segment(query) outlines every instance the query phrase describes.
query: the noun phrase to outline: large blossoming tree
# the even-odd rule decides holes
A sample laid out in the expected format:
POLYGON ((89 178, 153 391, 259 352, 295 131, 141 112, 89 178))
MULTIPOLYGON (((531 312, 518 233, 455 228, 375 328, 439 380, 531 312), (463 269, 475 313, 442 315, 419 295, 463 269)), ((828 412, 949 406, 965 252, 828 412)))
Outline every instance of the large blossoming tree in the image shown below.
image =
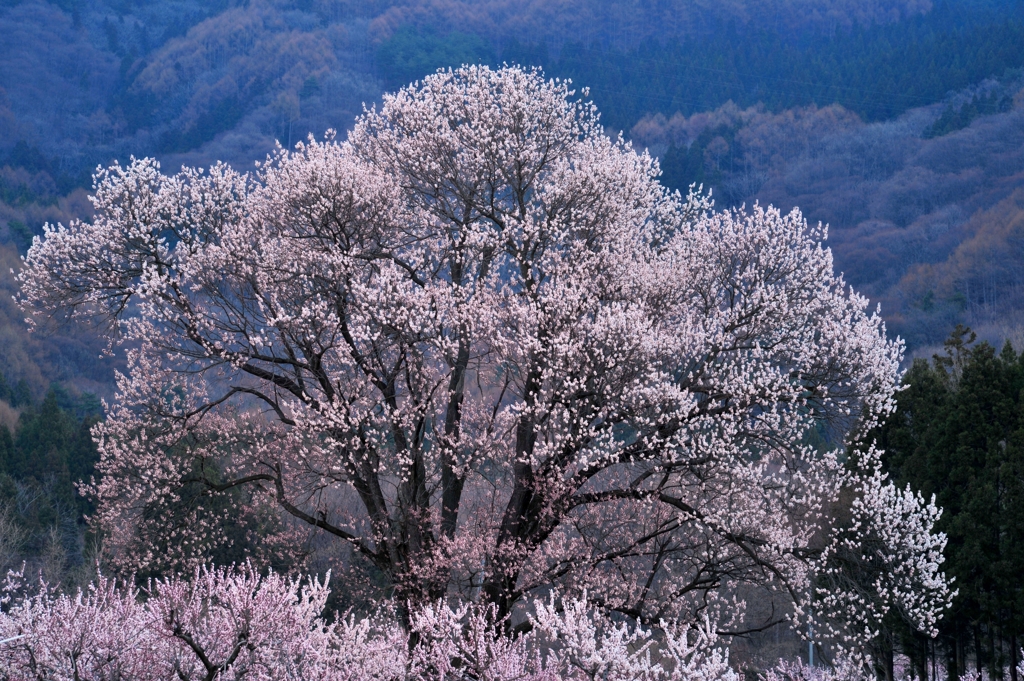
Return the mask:
POLYGON ((24 304, 35 316, 107 321, 112 341, 126 348, 130 366, 105 422, 97 427, 101 477, 91 487, 113 556, 131 570, 201 558, 223 541, 226 519, 270 532, 281 542, 303 527, 346 543, 401 604, 425 603, 454 592, 492 604, 499 619, 530 595, 555 588, 645 623, 712 620, 729 632, 766 625, 742 615, 741 599, 759 592, 801 616, 820 584, 834 584, 814 615, 835 614, 837 638, 871 635, 870 615, 899 607, 916 626, 931 628, 949 589, 938 568, 943 537, 932 534, 935 510, 917 496, 894 493, 877 473, 877 455, 846 464, 839 452, 891 410, 902 346, 886 339, 882 321, 834 272, 824 230, 770 208, 715 212, 706 198, 669 194, 658 182, 657 161, 604 134, 595 109, 561 83, 518 68, 463 67, 399 91, 360 118, 344 143, 330 137, 278 152, 252 176, 222 166, 165 176, 153 159, 100 170, 95 184, 95 219, 47 229, 30 251, 21 277, 24 304), (855 497, 856 523, 835 527, 830 517, 844 489, 855 497), (854 571, 843 568, 860 548, 869 553, 854 571))

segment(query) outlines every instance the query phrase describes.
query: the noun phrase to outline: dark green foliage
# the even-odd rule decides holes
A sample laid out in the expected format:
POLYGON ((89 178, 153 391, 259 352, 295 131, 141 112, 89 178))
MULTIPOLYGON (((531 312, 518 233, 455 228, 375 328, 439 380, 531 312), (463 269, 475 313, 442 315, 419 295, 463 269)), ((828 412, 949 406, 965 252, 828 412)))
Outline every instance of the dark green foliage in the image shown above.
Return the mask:
MULTIPOLYGON (((731 154, 719 156, 717 146, 725 143, 725 148, 733 148, 737 128, 722 126, 704 130, 688 147, 671 145, 661 160, 662 183, 672 189, 679 189, 684 195, 691 184, 702 185, 706 191, 712 187, 720 187, 725 172, 734 169, 726 166, 732 162, 735 155, 731 154)), ((725 197, 725 201, 728 206, 732 197, 725 197)), ((720 191, 715 198, 722 198, 720 191)))
POLYGON ((552 56, 545 46, 510 42, 496 56, 484 40, 456 32, 443 37, 428 31, 404 27, 378 49, 377 69, 391 88, 419 78, 441 67, 455 66, 462 62, 508 63, 543 66, 549 76, 567 77, 590 89, 606 123, 626 131, 644 115, 653 112, 687 114, 714 109, 730 100, 743 108, 762 103, 772 112, 798 106, 840 104, 870 121, 890 119, 911 108, 940 101, 949 93, 1024 65, 1024 15, 1016 3, 995 3, 984 7, 945 2, 926 15, 883 26, 858 27, 830 35, 809 34, 801 37, 752 25, 741 30, 728 23, 703 34, 668 43, 650 42, 628 52, 597 44, 569 44, 552 56))
POLYGON ((236 97, 227 97, 199 117, 192 126, 183 130, 172 130, 164 135, 161 142, 161 150, 165 152, 181 152, 196 148, 213 138, 218 134, 234 127, 246 112, 246 103, 236 97))
MULTIPOLYGON (((895 482, 934 496, 944 512, 938 527, 948 535, 945 568, 959 590, 952 612, 941 625, 941 639, 954 672, 968 672, 968 654, 978 669, 988 665, 994 677, 1010 661, 1010 650, 1017 649, 1024 623, 1024 515, 1024 355, 1018 356, 1008 343, 999 353, 987 343, 974 344, 975 334, 960 325, 945 344, 946 352, 929 363, 918 359, 903 380, 907 388, 898 395, 898 410, 879 432, 879 444, 886 450, 886 465, 895 482)), ((904 648, 921 651, 920 645, 905 639, 904 648)))
POLYGON ((298 96, 303 100, 318 96, 321 94, 321 87, 316 77, 311 75, 305 80, 298 96))
POLYGON ((54 477, 63 482, 62 493, 66 500, 84 511, 86 507, 83 498, 74 493, 72 484, 90 477, 99 458, 89 430, 98 419, 98 414, 75 415, 83 409, 76 401, 66 409, 60 406, 57 391, 50 390, 40 405, 28 407, 20 416, 4 466, 7 473, 17 480, 32 481, 41 484, 54 477))
POLYGON ((120 117, 125 121, 126 131, 133 133, 150 125, 159 109, 160 103, 151 93, 129 91, 135 61, 128 55, 122 59, 121 81, 118 88, 112 96, 109 108, 112 113, 120 117))
POLYGON ((31 246, 33 236, 33 232, 23 221, 11 218, 8 222, 8 229, 12 239, 20 254, 25 254, 31 246))
POLYGON ((11 394, 10 401, 12 406, 17 407, 28 405, 31 401, 31 391, 26 379, 20 379, 11 390, 11 394))
POLYGON ((8 462, 7 467, 13 477, 20 479, 32 479, 41 482, 51 475, 61 476, 67 473, 66 454, 68 450, 70 437, 74 431, 75 425, 70 417, 61 410, 57 403, 55 394, 51 390, 39 407, 26 410, 19 420, 14 451, 8 462))
POLYGON ((45 172, 50 173, 52 170, 52 164, 50 160, 45 157, 39 149, 23 140, 19 140, 12 149, 5 163, 15 167, 21 167, 33 173, 40 172, 45 172))
POLYGON ((378 70, 390 87, 398 87, 418 79, 441 68, 454 68, 463 64, 494 63, 495 55, 490 45, 480 37, 454 31, 443 36, 429 29, 403 27, 377 49, 376 62, 378 70))
POLYGON ((51 2, 59 7, 66 12, 73 12, 78 8, 79 2, 78 0, 51 0, 51 2))
MULTIPOLYGON (((179 561, 184 553, 189 559, 217 565, 239 564, 249 560, 282 572, 288 572, 296 567, 296 560, 303 560, 304 550, 281 541, 286 526, 276 508, 266 505, 259 491, 241 486, 215 490, 224 480, 222 467, 216 460, 203 456, 194 459, 180 486, 141 506, 136 529, 136 545, 119 547, 119 551, 143 550, 161 557, 142 570, 133 573, 139 582, 180 570, 186 566, 179 561), (203 541, 183 548, 181 538, 188 535, 189 526, 196 523, 207 524, 210 529, 203 541)), ((187 438, 171 446, 183 453, 196 444, 187 438)))
MULTIPOLYGON (((0 373, 0 400, 6 401, 14 408, 27 405, 31 403, 31 391, 28 384, 24 379, 20 379, 12 385, 2 373, 0 373)), ((89 398, 95 399, 94 395, 89 398)))
POLYGON ((79 186, 89 186, 90 173, 80 170, 70 173, 61 168, 58 160, 48 158, 35 146, 20 139, 5 157, 0 157, 0 202, 16 207, 20 207, 35 203, 41 206, 56 206, 59 193, 66 193, 79 186), (10 173, 10 169, 17 169, 15 173, 10 173))
POLYGON ((685 192, 687 187, 691 184, 701 185, 709 189, 712 185, 711 178, 708 178, 703 160, 703 147, 696 141, 688 147, 684 146, 671 145, 660 160, 662 174, 661 182, 668 187, 685 192))
MULTIPOLYGON (((34 403, 23 380, 13 386, 0 372, 0 399, 23 409, 13 430, 0 423, 0 514, 12 518, 25 537, 20 547, 21 558, 34 565, 43 564, 57 542, 64 557, 64 568, 80 566, 85 559, 86 538, 94 540, 84 519, 96 511, 93 500, 80 494, 77 485, 94 477, 99 455, 90 430, 102 416, 99 400, 89 393, 76 397, 54 382, 41 402, 34 403)), ((142 522, 155 531, 145 537, 147 546, 161 555, 175 554, 174 531, 198 518, 223 524, 223 539, 201 557, 219 566, 240 563, 252 558, 284 572, 293 568, 296 554, 277 538, 284 527, 277 513, 237 512, 240 507, 253 505, 253 494, 240 487, 217 492, 201 480, 218 483, 222 477, 217 462, 203 458, 195 460, 194 482, 185 485, 165 504, 152 506, 142 511, 142 522)), ((140 581, 161 575, 181 565, 170 565, 137 575, 140 581)), ((187 440, 178 446, 189 447, 187 440)))
POLYGON ((692 113, 712 109, 730 100, 742 107, 763 103, 769 110, 778 111, 796 106, 840 104, 868 120, 887 120, 911 108, 942 100, 947 93, 1024 64, 1024 22, 1016 14, 985 23, 982 16, 961 25, 951 10, 938 8, 929 15, 889 26, 860 29, 798 43, 769 30, 738 35, 727 30, 669 45, 647 45, 630 54, 580 47, 567 49, 549 71, 588 85, 607 122, 626 130, 647 111, 692 113))
POLYGON ((970 101, 959 106, 948 105, 943 112, 939 119, 925 130, 922 137, 929 138, 938 137, 967 127, 976 117, 1007 111, 1012 107, 1012 100, 1008 96, 992 92, 986 95, 975 95, 970 101))
POLYGON ((23 409, 13 433, 6 425, 0 425, 0 505, 24 531, 26 539, 22 548, 25 557, 39 556, 52 541, 55 531, 72 563, 81 561, 81 542, 85 529, 84 517, 94 510, 92 503, 77 492, 74 485, 93 476, 98 454, 89 429, 99 420, 100 410, 96 397, 88 394, 76 399, 56 383, 39 404, 33 404, 27 383, 22 380, 11 386, 8 380, 0 373, 0 399, 23 409))
POLYGON ((523 43, 514 39, 505 43, 501 51, 501 57, 504 62, 530 67, 534 66, 541 67, 555 63, 545 43, 523 43))

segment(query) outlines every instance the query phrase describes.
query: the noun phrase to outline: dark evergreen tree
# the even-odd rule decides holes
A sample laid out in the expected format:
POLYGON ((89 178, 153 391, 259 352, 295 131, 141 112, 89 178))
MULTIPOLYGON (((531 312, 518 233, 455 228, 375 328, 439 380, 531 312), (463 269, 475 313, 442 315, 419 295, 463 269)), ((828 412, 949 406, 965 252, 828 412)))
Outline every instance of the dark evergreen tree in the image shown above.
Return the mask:
MULTIPOLYGON (((990 678, 1002 678, 1004 668, 1009 668, 1014 681, 1024 613, 1024 548, 1024 355, 1018 356, 1009 343, 999 352, 986 343, 975 344, 976 335, 960 325, 945 344, 945 354, 935 356, 931 363, 918 359, 903 379, 907 388, 898 395, 898 409, 878 433, 878 443, 887 451, 885 462, 895 481, 935 497, 944 512, 938 528, 948 534, 946 570, 955 577, 959 592, 949 616, 942 622, 939 646, 945 651, 945 665, 951 681, 967 671, 987 671, 990 678)), ((930 646, 894 624, 894 633, 920 673, 926 672, 930 646)))
MULTIPOLYGON (((40 557, 56 539, 72 565, 83 561, 83 540, 87 531, 84 517, 93 510, 91 503, 77 491, 76 484, 93 476, 98 454, 89 429, 99 419, 96 398, 87 394, 77 399, 57 384, 53 386, 41 403, 33 405, 27 383, 21 381, 0 398, 22 411, 13 433, 6 425, 0 425, 0 512, 9 513, 24 532, 23 557, 30 560, 40 557)), ((5 379, 0 382, 0 387, 11 384, 5 379)))

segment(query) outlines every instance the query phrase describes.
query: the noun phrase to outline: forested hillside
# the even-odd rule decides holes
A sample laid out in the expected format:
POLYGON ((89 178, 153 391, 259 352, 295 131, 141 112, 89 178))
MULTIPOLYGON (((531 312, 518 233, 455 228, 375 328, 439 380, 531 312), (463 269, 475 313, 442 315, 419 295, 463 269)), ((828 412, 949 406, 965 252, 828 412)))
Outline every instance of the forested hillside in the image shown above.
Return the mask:
POLYGON ((665 182, 681 189, 694 182, 713 187, 716 198, 727 205, 753 201, 785 207, 799 206, 810 219, 831 225, 829 243, 848 281, 880 303, 892 330, 906 338, 913 348, 937 343, 958 322, 967 322, 995 343, 1016 332, 1020 324, 1021 184, 1024 179, 1024 97, 1019 73, 1013 72, 959 93, 934 106, 910 110, 896 119, 867 123, 842 106, 802 107, 774 114, 762 107, 741 109, 732 104, 690 116, 646 116, 632 130, 632 139, 660 153, 665 182))
MULTIPOLYGON (((618 37, 554 40, 538 27, 530 39, 515 37, 492 43, 462 28, 473 23, 460 21, 449 24, 460 28, 448 34, 428 23, 423 27, 404 24, 380 43, 376 53, 378 70, 390 87, 418 78, 437 64, 456 64, 460 61, 511 62, 543 65, 549 75, 568 77, 589 88, 607 124, 625 131, 650 112, 690 114, 710 110, 730 100, 742 108, 761 104, 772 112, 812 104, 839 104, 867 121, 889 120, 908 109, 942 100, 947 94, 1024 64, 1019 46, 1024 38, 1023 14, 1014 7, 982 2, 939 2, 927 12, 909 5, 854 20, 853 7, 832 9, 827 21, 808 6, 802 14, 791 7, 778 7, 776 16, 750 7, 746 22, 723 7, 715 16, 680 22, 680 13, 657 18, 665 28, 648 37, 625 43, 628 30, 618 37)), ((611 24, 626 27, 636 23, 636 17, 611 24)), ((644 35, 636 28, 632 34, 638 38, 644 35)), ((579 35, 569 29, 564 36, 579 35)))
MULTIPOLYGON (((838 264, 848 278, 884 304, 883 313, 913 345, 938 343, 954 319, 995 334, 1016 308, 1015 283, 972 270, 980 249, 1005 254, 1010 232, 984 228, 992 217, 1016 212, 1010 197, 1019 184, 1020 68, 1024 66, 1024 6, 1018 0, 833 2, 637 2, 372 2, 263 0, 243 3, 5 0, 0 15, 0 240, 22 252, 44 224, 90 215, 86 194, 95 165, 155 154, 168 168, 223 160, 248 169, 279 141, 285 146, 333 127, 343 130, 382 93, 441 67, 467 62, 530 64, 589 88, 606 124, 660 155, 669 186, 705 183, 721 206, 757 200, 803 207, 811 218, 829 223, 838 264)), ((66 363, 62 374, 45 367, 32 383, 39 397, 50 381, 81 371, 66 363)))

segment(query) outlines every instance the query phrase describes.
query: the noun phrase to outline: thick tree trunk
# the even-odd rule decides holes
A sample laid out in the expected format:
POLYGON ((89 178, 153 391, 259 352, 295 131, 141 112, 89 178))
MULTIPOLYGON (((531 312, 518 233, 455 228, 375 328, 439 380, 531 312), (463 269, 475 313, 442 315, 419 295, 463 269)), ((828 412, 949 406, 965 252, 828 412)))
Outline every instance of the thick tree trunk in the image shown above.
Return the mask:
MULTIPOLYGON (((458 352, 448 384, 449 400, 446 410, 444 432, 446 440, 443 444, 441 474, 442 496, 441 521, 441 534, 450 539, 454 538, 457 527, 459 509, 465 478, 457 472, 454 447, 460 438, 462 412, 465 390, 465 375, 468 367, 470 352, 469 330, 463 326, 459 331, 459 341, 458 352)), ((462 286, 463 271, 461 257, 454 257, 451 266, 452 283, 456 286, 462 286)))
POLYGON ((442 487, 441 531, 444 536, 450 539, 454 537, 457 528, 459 507, 465 479, 456 472, 454 445, 460 437, 465 375, 469 357, 469 342, 461 340, 456 365, 453 369, 449 384, 450 397, 445 416, 445 434, 446 440, 442 457, 441 481, 442 487))
POLYGON ((894 681, 895 676, 894 671, 894 653, 891 639, 887 644, 884 653, 884 677, 885 681, 894 681))
POLYGON ((975 623, 973 630, 975 657, 975 662, 976 672, 979 680, 982 676, 983 663, 982 658, 982 649, 980 625, 975 623))
POLYGON ((521 558, 520 553, 526 548, 522 546, 522 531, 532 499, 533 491, 533 470, 529 463, 517 462, 514 467, 515 484, 512 495, 506 508, 499 534, 496 549, 501 555, 492 557, 482 590, 486 601, 493 604, 497 609, 497 616, 501 618, 507 616, 511 611, 521 558))
POLYGON ((946 681, 958 681, 961 662, 960 657, 960 651, 959 636, 955 634, 947 639, 946 656, 946 681))
POLYGON ((1004 676, 1001 633, 998 636, 994 627, 990 625, 989 631, 990 667, 990 679, 999 679, 999 681, 1003 681, 1004 676))
POLYGON ((876 664, 876 673, 879 681, 894 681, 894 664, 893 643, 891 633, 884 629, 879 641, 879 658, 876 664))
POLYGON ((918 677, 921 681, 927 681, 928 677, 928 639, 924 634, 916 633, 914 637, 917 643, 918 652, 915 658, 918 677))
POLYGON ((932 681, 939 681, 937 661, 938 653, 938 639, 932 639, 930 645, 930 653, 931 675, 932 681))
POLYGON ((533 407, 540 388, 541 374, 540 367, 536 367, 528 374, 524 387, 524 401, 528 414, 520 417, 516 430, 515 461, 513 467, 514 487, 504 512, 497 539, 495 550, 499 555, 491 557, 482 591, 485 599, 496 607, 498 617, 505 617, 510 613, 522 560, 522 552, 529 548, 524 545, 525 531, 529 523, 528 512, 532 504, 535 485, 534 471, 531 460, 537 435, 535 425, 529 412, 533 407))
POLYGON ((1019 661, 1018 658, 1018 645, 1015 627, 1010 630, 1010 669, 1011 681, 1019 681, 1017 666, 1019 661))

